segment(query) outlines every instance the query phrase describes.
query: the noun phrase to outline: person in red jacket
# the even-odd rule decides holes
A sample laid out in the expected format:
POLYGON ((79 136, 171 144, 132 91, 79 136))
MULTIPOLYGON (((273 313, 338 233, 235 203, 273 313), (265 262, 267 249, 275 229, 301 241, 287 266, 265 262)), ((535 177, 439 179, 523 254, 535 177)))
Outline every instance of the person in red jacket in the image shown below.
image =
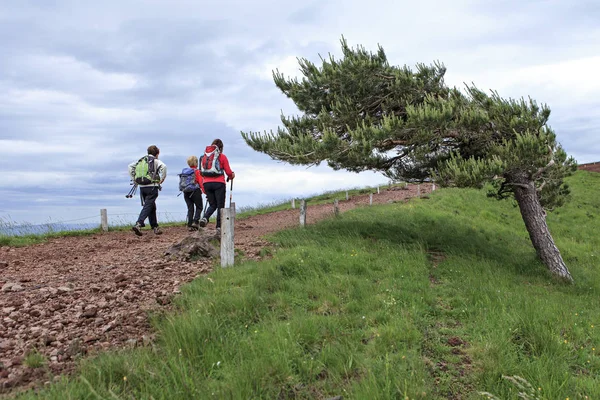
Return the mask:
POLYGON ((204 227, 207 225, 210 218, 215 211, 217 212, 216 225, 216 234, 220 235, 221 221, 220 209, 225 207, 226 191, 226 186, 225 173, 227 176, 227 181, 235 179, 235 173, 231 170, 228 159, 223 153, 223 142, 219 139, 215 139, 210 146, 206 147, 205 153, 201 160, 200 169, 205 194, 206 194, 209 206, 204 216, 200 221, 199 226, 204 227))
POLYGON ((195 178, 195 182, 198 186, 198 189, 188 193, 184 193, 184 197, 187 207, 187 218, 186 220, 189 231, 198 230, 201 213, 203 206, 202 193, 204 193, 202 178, 198 169, 198 158, 195 156, 190 156, 187 160, 188 167, 194 170, 195 178))

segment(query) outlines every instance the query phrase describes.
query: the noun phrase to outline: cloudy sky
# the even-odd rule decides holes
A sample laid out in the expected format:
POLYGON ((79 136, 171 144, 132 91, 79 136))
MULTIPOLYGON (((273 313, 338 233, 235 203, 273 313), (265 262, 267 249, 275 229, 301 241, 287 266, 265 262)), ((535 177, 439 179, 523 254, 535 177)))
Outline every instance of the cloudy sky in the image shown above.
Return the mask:
POLYGON ((470 81, 483 89, 496 89, 505 97, 530 96, 552 107, 551 123, 564 147, 580 163, 600 161, 600 142, 596 139, 600 124, 600 3, 596 0, 559 1, 547 0, 455 0, 451 1, 357 0, 219 0, 0 0, 0 169, 3 180, 0 189, 0 219, 34 223, 65 221, 96 222, 101 208, 107 208, 112 222, 134 222, 140 201, 123 197, 130 190, 126 165, 144 154, 148 144, 158 144, 170 174, 158 199, 159 211, 168 212, 170 218, 183 219, 185 205, 177 190, 177 173, 184 167, 187 156, 200 153, 216 136, 222 139, 236 177, 232 196, 238 207, 251 206, 338 189, 386 183, 384 176, 370 172, 359 174, 331 170, 324 166, 316 168, 294 167, 271 160, 247 147, 238 132, 276 129, 281 111, 293 115, 296 107, 273 85, 271 73, 275 67, 289 75, 298 75, 296 56, 318 61, 319 54, 340 56, 339 40, 343 34, 351 46, 363 45, 374 52, 381 43, 393 65, 440 61, 448 68, 446 83, 454 87, 470 81))

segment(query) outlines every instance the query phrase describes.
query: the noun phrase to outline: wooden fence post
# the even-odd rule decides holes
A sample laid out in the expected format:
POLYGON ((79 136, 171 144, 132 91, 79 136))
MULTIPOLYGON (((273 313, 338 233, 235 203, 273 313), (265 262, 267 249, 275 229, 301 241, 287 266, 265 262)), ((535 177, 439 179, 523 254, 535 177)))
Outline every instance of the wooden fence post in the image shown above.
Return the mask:
POLYGON ((377 186, 377 194, 380 194, 380 188, 381 187, 377 186))
POLYGON ((371 206, 373 202, 373 195, 371 192, 369 195, 369 205, 371 206))
POLYGON ((220 249, 221 265, 223 268, 234 265, 235 254, 234 247, 234 233, 235 211, 235 203, 231 203, 229 208, 221 208, 221 249, 220 249))
POLYGON ((434 182, 432 185, 432 191, 435 191, 436 190, 436 186, 434 182))
POLYGON ((101 230, 105 232, 109 231, 108 230, 108 226, 107 209, 102 209, 100 210, 101 220, 101 230))
POLYGON ((349 195, 347 190, 346 192, 346 201, 350 200, 349 199, 349 195))
POLYGON ((335 199, 334 202, 334 214, 337 218, 339 215, 339 204, 338 199, 335 199))
POLYGON ((417 187, 417 197, 420 198, 421 196, 421 191, 420 184, 418 184, 417 187))
POLYGON ((294 197, 291 201, 291 208, 294 209, 295 209, 295 201, 294 197))
POLYGON ((305 200, 301 200, 300 209, 300 226, 304 227, 306 224, 306 202, 305 200))

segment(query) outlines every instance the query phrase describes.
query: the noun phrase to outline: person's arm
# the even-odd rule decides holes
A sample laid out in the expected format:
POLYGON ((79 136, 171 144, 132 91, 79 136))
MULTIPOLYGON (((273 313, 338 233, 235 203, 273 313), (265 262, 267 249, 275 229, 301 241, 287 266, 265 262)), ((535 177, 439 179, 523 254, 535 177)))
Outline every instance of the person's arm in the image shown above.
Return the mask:
POLYGON ((221 154, 221 160, 220 158, 221 164, 223 169, 227 175, 230 180, 231 178, 231 180, 235 178, 235 173, 231 170, 228 159, 227 158, 224 154, 221 154))
POLYGON ((158 171, 159 173, 160 180, 159 184, 162 184, 166 178, 167 176, 167 167, 165 163, 161 162, 161 164, 158 171))
POLYGON ((203 179, 200 173, 199 169, 195 169, 195 174, 196 180, 199 185, 202 192, 203 193, 205 193, 203 183, 203 179))
POLYGON ((135 168, 137 164, 137 161, 135 161, 128 165, 128 173, 132 180, 136 179, 135 178, 135 168))

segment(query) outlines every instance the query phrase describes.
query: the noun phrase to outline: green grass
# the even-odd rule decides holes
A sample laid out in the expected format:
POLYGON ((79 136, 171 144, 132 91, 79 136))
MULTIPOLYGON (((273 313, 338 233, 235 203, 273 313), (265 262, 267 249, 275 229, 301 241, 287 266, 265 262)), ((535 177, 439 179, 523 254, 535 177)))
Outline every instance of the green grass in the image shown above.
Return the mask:
POLYGON ((548 224, 576 282, 573 286, 555 281, 537 259, 517 208, 511 202, 488 199, 483 191, 449 189, 436 191, 426 199, 356 209, 315 225, 284 231, 274 235, 273 258, 260 262, 238 262, 235 267, 217 270, 186 285, 176 302, 178 311, 153 318, 159 340, 152 346, 101 355, 83 362, 78 373, 37 393, 23 393, 20 398, 69 399, 133 398, 156 399, 260 399, 316 399, 340 396, 349 399, 408 399, 485 398, 479 392, 489 392, 502 399, 518 399, 518 386, 505 377, 521 377, 532 386, 536 397, 546 399, 600 399, 600 268, 597 260, 600 255, 600 174, 580 172, 570 179, 574 201, 548 216, 548 224))
POLYGON ((43 354, 38 351, 34 349, 35 350, 29 351, 23 360, 23 365, 33 369, 42 367, 47 364, 47 361, 43 354))

